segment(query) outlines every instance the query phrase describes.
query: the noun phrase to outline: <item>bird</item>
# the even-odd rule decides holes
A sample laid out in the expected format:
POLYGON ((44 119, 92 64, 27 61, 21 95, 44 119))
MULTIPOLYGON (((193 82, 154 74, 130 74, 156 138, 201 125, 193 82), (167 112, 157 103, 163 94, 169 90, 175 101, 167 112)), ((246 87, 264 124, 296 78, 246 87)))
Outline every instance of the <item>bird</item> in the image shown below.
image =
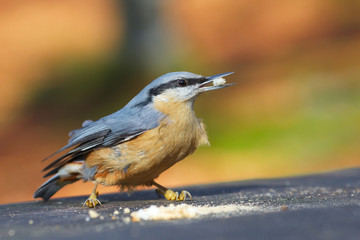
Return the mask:
POLYGON ((213 90, 219 89, 233 85, 233 83, 226 83, 224 77, 234 73, 232 72, 219 74, 208 77, 188 72, 183 71, 167 73, 155 79, 143 89, 121 109, 96 121, 88 120, 84 121, 81 128, 69 132, 69 139, 67 144, 44 160, 53 159, 42 171, 47 171, 43 178, 50 177, 34 192, 34 198, 42 198, 45 202, 64 186, 75 182, 79 180, 95 182, 93 191, 83 205, 92 208, 102 204, 98 198, 97 186, 101 184, 107 186, 118 186, 123 190, 132 190, 138 186, 155 186, 158 193, 164 196, 169 201, 185 201, 188 197, 192 199, 191 194, 187 191, 176 192, 159 184, 154 180, 163 172, 193 152, 201 145, 209 145, 204 123, 196 115, 193 107, 195 99, 202 93, 213 90))

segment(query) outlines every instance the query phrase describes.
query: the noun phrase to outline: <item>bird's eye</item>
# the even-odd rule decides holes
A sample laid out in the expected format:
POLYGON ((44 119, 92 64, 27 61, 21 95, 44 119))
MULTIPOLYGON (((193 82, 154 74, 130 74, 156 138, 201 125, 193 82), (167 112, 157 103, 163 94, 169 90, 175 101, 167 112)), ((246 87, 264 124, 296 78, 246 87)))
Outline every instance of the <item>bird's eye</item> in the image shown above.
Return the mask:
POLYGON ((187 81, 185 79, 182 79, 178 80, 177 84, 182 87, 188 86, 187 85, 187 81))

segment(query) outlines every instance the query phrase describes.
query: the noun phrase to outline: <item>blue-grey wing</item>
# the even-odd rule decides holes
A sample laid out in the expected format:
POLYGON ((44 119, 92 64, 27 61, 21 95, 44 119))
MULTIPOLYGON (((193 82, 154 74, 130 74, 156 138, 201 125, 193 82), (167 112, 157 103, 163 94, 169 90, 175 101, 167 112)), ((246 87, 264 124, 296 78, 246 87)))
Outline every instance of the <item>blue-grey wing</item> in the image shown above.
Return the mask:
POLYGON ((87 120, 83 123, 82 128, 70 132, 70 138, 68 144, 49 157, 50 158, 66 150, 69 150, 62 155, 51 162, 44 170, 45 171, 52 169, 43 177, 45 177, 55 174, 59 168, 61 168, 65 164, 80 158, 92 151, 100 148, 113 146, 134 138, 148 130, 158 127, 160 120, 165 117, 160 113, 150 108, 143 107, 140 112, 139 109, 132 109, 133 111, 123 109, 117 112, 96 121, 87 120))

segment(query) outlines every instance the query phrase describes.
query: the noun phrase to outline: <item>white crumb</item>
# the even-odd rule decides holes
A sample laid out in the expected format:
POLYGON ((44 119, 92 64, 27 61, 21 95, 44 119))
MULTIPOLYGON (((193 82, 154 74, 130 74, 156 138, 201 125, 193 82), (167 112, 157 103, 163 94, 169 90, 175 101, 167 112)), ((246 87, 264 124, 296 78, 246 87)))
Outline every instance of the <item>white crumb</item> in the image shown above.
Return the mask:
POLYGON ((16 232, 14 229, 10 229, 8 232, 8 235, 12 237, 15 236, 16 232))
POLYGON ((32 225, 34 222, 34 220, 30 219, 28 222, 29 225, 32 225))
POLYGON ((125 224, 129 224, 131 221, 130 217, 126 217, 122 219, 124 220, 123 221, 125 224))
POLYGON ((90 221, 90 217, 88 215, 85 219, 86 222, 89 222, 90 221))
POLYGON ((255 207, 232 204, 215 206, 204 205, 206 206, 194 206, 186 204, 174 205, 172 204, 168 206, 162 206, 158 207, 153 205, 149 207, 144 209, 140 209, 131 213, 132 221, 136 222, 141 221, 147 221, 152 220, 156 221, 177 219, 190 218, 198 218, 203 216, 212 214, 223 215, 229 215, 237 213, 240 211, 251 211, 255 207))
POLYGON ((93 210, 89 210, 88 215, 89 213, 90 218, 96 218, 100 216, 100 214, 93 210))
POLYGON ((215 78, 217 79, 213 80, 213 85, 216 86, 220 86, 225 84, 226 82, 226 80, 225 79, 220 77, 221 78, 215 78))
POLYGON ((99 220, 104 220, 106 218, 103 216, 98 217, 101 219, 99 220))
POLYGON ((119 215, 120 212, 117 210, 116 210, 112 213, 115 215, 119 215))
POLYGON ((125 208, 124 211, 125 214, 129 214, 130 213, 130 209, 129 208, 125 208))

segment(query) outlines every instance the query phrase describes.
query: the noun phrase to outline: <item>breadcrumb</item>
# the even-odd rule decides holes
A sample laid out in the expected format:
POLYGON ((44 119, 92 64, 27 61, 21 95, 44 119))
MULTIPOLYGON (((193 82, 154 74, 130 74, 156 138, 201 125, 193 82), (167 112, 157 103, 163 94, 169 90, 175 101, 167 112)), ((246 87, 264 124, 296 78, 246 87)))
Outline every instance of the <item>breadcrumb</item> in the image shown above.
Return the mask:
POLYGON ((214 214, 228 214, 235 213, 241 210, 244 211, 251 211, 255 207, 232 204, 216 206, 194 206, 186 204, 180 204, 175 206, 173 203, 168 206, 160 206, 160 207, 153 205, 149 207, 144 209, 140 209, 131 213, 131 217, 133 222, 146 221, 152 220, 156 221, 177 219, 188 218, 197 218, 205 215, 214 214))
POLYGON ((93 210, 89 210, 88 215, 89 213, 90 218, 96 218, 100 216, 100 214, 93 210))
POLYGON ((216 86, 220 86, 225 84, 226 82, 226 80, 225 79, 220 77, 221 78, 215 78, 217 79, 213 80, 213 85, 216 86))
POLYGON ((129 224, 131 221, 130 217, 126 217, 122 219, 124 220, 123 221, 125 224, 129 224))

